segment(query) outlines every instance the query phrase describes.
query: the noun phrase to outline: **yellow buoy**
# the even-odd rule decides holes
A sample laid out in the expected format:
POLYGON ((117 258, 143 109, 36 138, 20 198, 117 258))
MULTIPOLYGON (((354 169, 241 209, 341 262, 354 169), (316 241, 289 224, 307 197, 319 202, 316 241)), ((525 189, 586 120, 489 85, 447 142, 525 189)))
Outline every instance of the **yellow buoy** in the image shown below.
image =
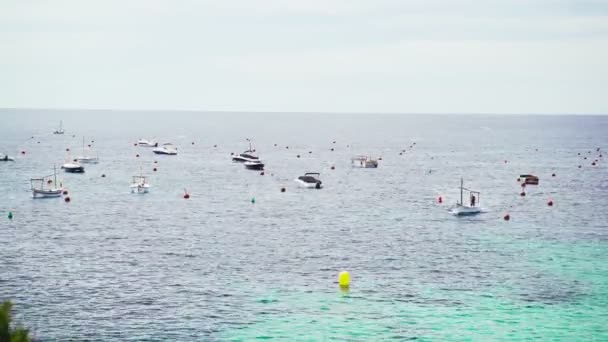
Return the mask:
POLYGON ((345 271, 343 271, 339 273, 339 283, 340 287, 345 288, 349 287, 350 283, 350 276, 349 272, 345 271))

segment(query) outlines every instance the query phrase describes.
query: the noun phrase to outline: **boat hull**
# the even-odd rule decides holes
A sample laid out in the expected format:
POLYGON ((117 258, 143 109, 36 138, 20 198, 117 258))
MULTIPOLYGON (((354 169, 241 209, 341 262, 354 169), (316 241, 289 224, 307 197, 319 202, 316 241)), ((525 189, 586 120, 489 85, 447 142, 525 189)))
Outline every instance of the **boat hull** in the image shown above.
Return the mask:
POLYGON ((99 162, 98 158, 88 157, 78 157, 77 160, 79 163, 96 164, 99 162))
POLYGON ((85 172, 84 167, 80 166, 76 167, 61 167, 63 168, 65 172, 70 173, 83 173, 85 172))
POLYGON ((302 188, 315 189, 320 189, 323 187, 321 182, 314 182, 316 183, 306 182, 299 179, 295 179, 295 182, 299 184, 297 185, 302 188))
POLYGON ((244 165, 246 169, 253 170, 264 170, 264 164, 260 162, 245 162, 244 165))
POLYGON ((32 190, 32 196, 34 199, 47 198, 56 198, 61 196, 62 194, 62 190, 60 189, 46 190, 38 190, 34 189, 36 190, 32 190))
POLYGON ((482 213, 481 208, 477 207, 474 207, 464 206, 459 205, 454 207, 449 211, 454 215, 457 216, 471 216, 476 215, 482 213))
POLYGON ((149 192, 150 186, 147 184, 143 185, 139 184, 132 184, 130 188, 131 189, 131 193, 138 194, 144 194, 149 192))

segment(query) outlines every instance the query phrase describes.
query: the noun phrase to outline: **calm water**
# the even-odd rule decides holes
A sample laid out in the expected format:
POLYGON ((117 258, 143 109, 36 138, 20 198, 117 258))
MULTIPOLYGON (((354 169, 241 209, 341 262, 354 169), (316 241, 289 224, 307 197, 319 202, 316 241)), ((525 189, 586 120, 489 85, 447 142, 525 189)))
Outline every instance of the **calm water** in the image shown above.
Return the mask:
POLYGON ((608 149, 608 117, 358 115, 174 113, 48 112, 1 110, 0 151, 17 157, 17 163, 0 163, 0 211, 0 300, 11 299, 16 303, 17 321, 25 323, 42 340, 149 340, 162 341, 282 339, 287 340, 480 340, 499 339, 608 340, 608 176, 603 148, 608 149), (97 151, 102 162, 87 167, 85 175, 59 174, 71 194, 70 204, 59 199, 31 200, 28 178, 51 174, 53 164, 62 164, 68 147, 77 155, 84 135, 97 151), (488 212, 473 218, 455 218, 445 210, 456 201, 460 176, 468 187, 481 190, 481 204, 488 212), (230 153, 244 150, 249 136, 268 167, 264 176, 230 162, 230 153), (179 156, 154 156, 150 149, 132 146, 139 137, 173 142, 179 149, 179 156), (326 188, 318 190, 297 189, 293 179, 307 171, 319 171, 326 188), (144 196, 129 194, 130 179, 141 168, 150 178, 152 192, 144 196), (350 168, 350 157, 359 153, 383 157, 376 170, 350 168), (522 199, 516 178, 524 172, 540 176, 540 186, 530 186, 522 199), (353 281, 349 292, 339 290, 336 277, 341 270, 349 270, 353 281), (62 118, 67 135, 51 135, 62 118), (181 198, 185 187, 191 194, 189 201, 181 198), (7 220, 7 211, 14 211, 14 220, 7 220), (508 211, 511 221, 501 219, 508 211))

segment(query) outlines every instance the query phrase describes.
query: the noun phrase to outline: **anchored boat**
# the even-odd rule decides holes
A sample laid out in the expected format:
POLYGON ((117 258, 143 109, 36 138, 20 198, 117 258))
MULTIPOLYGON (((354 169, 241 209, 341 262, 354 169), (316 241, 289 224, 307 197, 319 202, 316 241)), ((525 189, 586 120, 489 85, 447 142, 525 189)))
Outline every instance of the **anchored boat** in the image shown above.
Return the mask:
POLYGON ((154 154, 171 155, 177 155, 177 149, 173 144, 169 143, 165 143, 160 147, 153 149, 154 154))
POLYGON ((450 211, 453 215, 460 216, 466 216, 475 215, 481 213, 481 207, 479 207, 480 201, 480 192, 473 190, 468 189, 463 187, 463 180, 461 177, 460 196, 460 200, 450 211), (469 191, 469 205, 464 205, 463 199, 463 195, 464 191, 469 191))
POLYGON ((59 128, 52 133, 58 135, 63 135, 64 133, 64 131, 62 125, 62 121, 60 121, 59 126, 59 128))
POLYGON ((377 168, 378 166, 378 161, 368 156, 357 156, 352 158, 351 159, 351 164, 353 167, 366 168, 377 168))
MULTIPOLYGON (((79 156, 75 159, 80 163, 91 163, 96 164, 100 161, 99 160, 98 156, 93 157, 86 154, 85 145, 85 139, 83 136, 83 143, 82 152, 83 150, 82 156, 79 156)), ((90 148, 89 151, 90 152, 91 152, 90 148)))
POLYGON ((242 154, 235 155, 232 157, 232 161, 235 162, 243 162, 241 163, 250 162, 254 162, 259 161, 259 157, 255 155, 255 151, 252 147, 251 142, 248 138, 247 140, 249 143, 249 149, 241 153, 242 154))
POLYGON ((305 173, 304 176, 300 176, 296 179, 295 180, 299 185, 300 187, 309 188, 321 189, 322 187, 322 181, 317 177, 320 177, 320 173, 305 173))
POLYGON ((40 178, 34 178, 30 179, 32 195, 33 199, 42 198, 47 198, 60 197, 63 191, 62 187, 57 187, 57 181, 56 174, 57 176, 56 167, 54 167, 54 174, 40 178), (52 187, 46 187, 47 184, 52 184, 52 187), (50 179, 51 175, 54 179, 51 181, 50 179))

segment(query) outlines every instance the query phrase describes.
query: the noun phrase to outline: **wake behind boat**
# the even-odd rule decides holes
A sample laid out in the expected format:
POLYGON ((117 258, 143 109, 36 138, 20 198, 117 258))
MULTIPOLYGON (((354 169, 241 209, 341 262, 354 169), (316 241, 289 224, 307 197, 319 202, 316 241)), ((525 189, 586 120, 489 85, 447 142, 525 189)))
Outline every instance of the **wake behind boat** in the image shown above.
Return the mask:
POLYGON ((317 178, 320 177, 320 173, 305 173, 304 176, 301 176, 294 180, 299 184, 300 187, 306 188, 310 188, 321 189, 322 187, 322 181, 317 178))
POLYGON ((457 202, 455 206, 450 209, 451 213, 456 216, 467 216, 476 215, 482 212, 481 206, 479 208, 480 200, 480 192, 473 190, 468 189, 463 187, 463 180, 461 177, 460 196, 460 202, 457 202), (464 205, 463 198, 463 193, 465 190, 469 192, 470 205, 464 205))

